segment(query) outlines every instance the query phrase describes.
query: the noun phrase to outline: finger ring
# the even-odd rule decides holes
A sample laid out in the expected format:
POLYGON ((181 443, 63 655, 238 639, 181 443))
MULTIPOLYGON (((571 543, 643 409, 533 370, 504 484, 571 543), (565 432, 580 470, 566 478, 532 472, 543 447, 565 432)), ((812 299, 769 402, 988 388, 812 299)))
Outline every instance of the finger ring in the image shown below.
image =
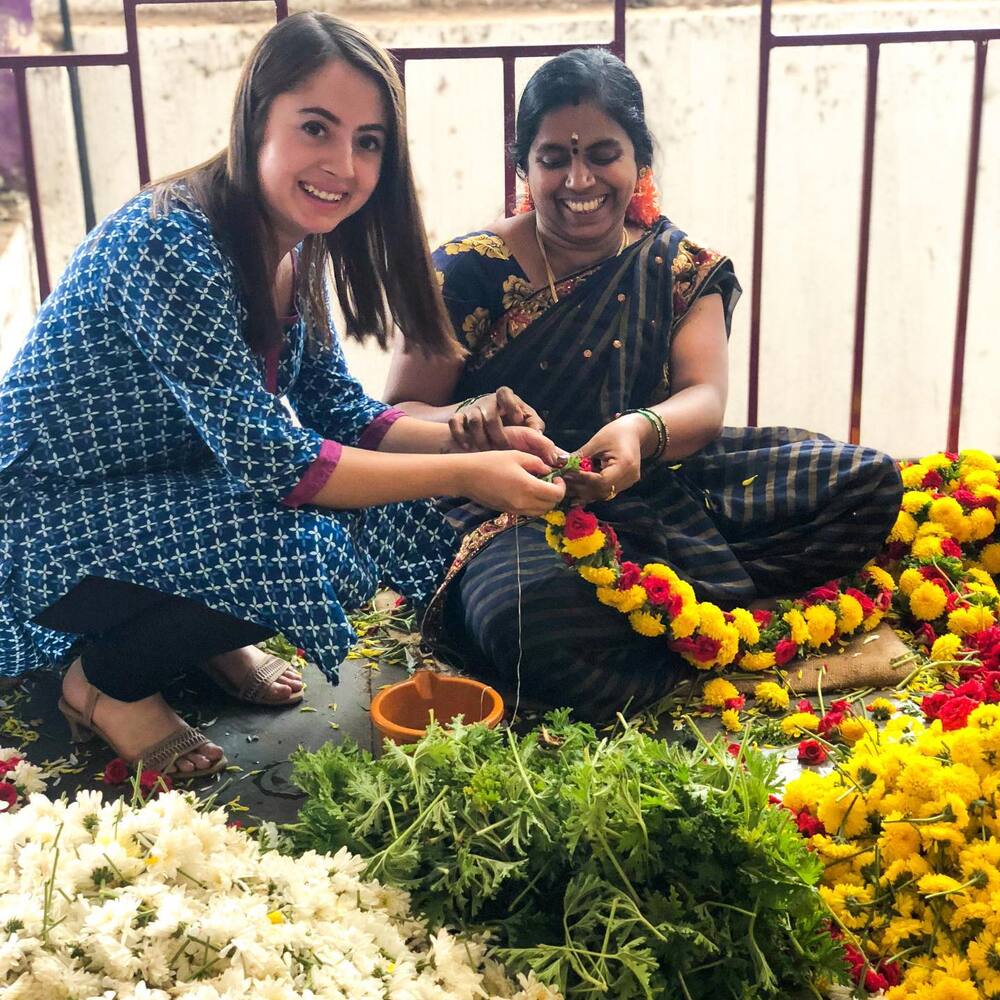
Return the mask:
POLYGON ((616 497, 617 493, 617 486, 612 483, 610 491, 605 500, 610 501, 616 497))

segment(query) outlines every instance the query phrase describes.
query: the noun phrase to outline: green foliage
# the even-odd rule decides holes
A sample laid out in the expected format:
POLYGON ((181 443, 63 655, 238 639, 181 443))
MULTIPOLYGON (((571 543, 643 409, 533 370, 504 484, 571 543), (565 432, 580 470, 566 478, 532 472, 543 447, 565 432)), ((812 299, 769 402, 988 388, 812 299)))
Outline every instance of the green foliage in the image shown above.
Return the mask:
POLYGON ((618 997, 758 998, 817 994, 816 982, 842 980, 840 949, 826 931, 825 910, 815 890, 822 864, 807 850, 788 813, 770 804, 777 763, 749 749, 740 763, 727 755, 722 741, 685 751, 627 726, 605 740, 561 710, 525 737, 478 727, 432 728, 418 744, 402 748, 387 743, 379 760, 351 745, 297 753, 293 779, 309 796, 291 833, 296 848, 332 851, 344 846, 368 859, 366 875, 411 890, 415 906, 433 923, 492 933, 497 955, 514 971, 530 969, 571 998, 618 997))

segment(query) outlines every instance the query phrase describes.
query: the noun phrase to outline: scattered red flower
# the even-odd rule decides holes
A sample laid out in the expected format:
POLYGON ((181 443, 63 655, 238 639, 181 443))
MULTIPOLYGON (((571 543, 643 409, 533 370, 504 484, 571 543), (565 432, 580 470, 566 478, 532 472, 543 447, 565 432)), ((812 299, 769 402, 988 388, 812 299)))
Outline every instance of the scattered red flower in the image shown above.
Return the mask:
POLYGON ((17 792, 13 785, 5 781, 0 781, 0 803, 5 804, 7 808, 11 808, 16 804, 18 797, 17 792))
POLYGON ((140 790, 144 798, 155 797, 163 791, 170 791, 173 787, 173 783, 170 777, 158 771, 145 768, 141 773, 139 782, 140 790))
POLYGON ((821 743, 814 739, 806 739, 799 742, 797 755, 799 762, 808 765, 817 765, 823 763, 828 759, 828 753, 821 743))
POLYGON ((123 783, 128 779, 130 772, 129 765, 120 757, 115 757, 105 766, 103 774, 103 783, 110 785, 118 785, 123 783))

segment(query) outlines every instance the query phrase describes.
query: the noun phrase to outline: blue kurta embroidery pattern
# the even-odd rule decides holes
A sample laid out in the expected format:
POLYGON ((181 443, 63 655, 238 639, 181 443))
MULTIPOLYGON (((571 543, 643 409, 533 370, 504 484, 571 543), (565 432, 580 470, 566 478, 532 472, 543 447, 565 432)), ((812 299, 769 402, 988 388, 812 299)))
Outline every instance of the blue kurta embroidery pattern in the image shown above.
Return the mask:
POLYGON ((404 503, 348 512, 282 505, 328 438, 352 447, 387 406, 367 396, 348 370, 335 336, 331 347, 318 347, 301 318, 287 333, 279 362, 278 396, 264 386, 263 364, 240 335, 245 316, 235 273, 201 212, 183 205, 152 218, 148 192, 133 199, 88 235, 44 304, 22 350, 0 383, 0 675, 17 675, 64 660, 76 637, 39 628, 30 621, 88 574, 126 581, 201 601, 214 609, 279 630, 305 649, 331 680, 354 638, 344 612, 368 600, 379 583, 387 583, 414 601, 426 601, 458 545, 454 533, 427 502, 404 503), (294 421, 279 397, 284 394, 299 419, 294 421))

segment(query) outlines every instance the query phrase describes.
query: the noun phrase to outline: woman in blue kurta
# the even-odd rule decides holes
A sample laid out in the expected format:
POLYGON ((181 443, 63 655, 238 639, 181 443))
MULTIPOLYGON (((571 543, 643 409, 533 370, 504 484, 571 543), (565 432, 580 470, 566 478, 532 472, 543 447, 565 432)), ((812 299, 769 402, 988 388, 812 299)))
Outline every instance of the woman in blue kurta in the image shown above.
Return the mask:
POLYGON ((368 397, 348 372, 330 321, 330 296, 323 270, 331 262, 349 333, 385 338, 398 321, 411 348, 447 356, 457 352, 432 274, 406 153, 399 82, 388 56, 361 33, 326 14, 291 16, 268 33, 249 57, 237 99, 230 148, 209 162, 140 194, 96 228, 79 247, 0 386, 0 676, 15 676, 75 657, 64 680, 61 708, 78 736, 96 732, 128 759, 189 775, 212 773, 224 764, 220 749, 179 721, 158 692, 172 674, 207 663, 226 686, 254 703, 288 704, 300 697, 301 681, 286 663, 263 665, 251 644, 279 630, 308 651, 332 682, 353 637, 344 609, 359 606, 385 581, 414 602, 426 601, 454 553, 455 533, 421 496, 470 492, 502 509, 542 512, 560 498, 563 487, 538 480, 554 457, 551 444, 530 428, 510 428, 502 454, 453 454, 447 427, 410 417, 368 397))
MULTIPOLYGON (((445 243, 434 255, 454 329, 470 353, 464 361, 398 355, 387 396, 414 413, 448 422, 464 440, 476 440, 498 418, 493 391, 508 386, 558 445, 592 458, 597 471, 568 479, 570 489, 616 532, 627 561, 666 563, 692 585, 700 598, 729 606, 795 592, 857 570, 879 550, 898 512, 902 484, 894 462, 885 454, 790 427, 723 428, 727 389, 727 339, 740 288, 730 259, 701 245, 658 211, 651 195, 652 138, 645 122, 641 89, 631 70, 609 53, 592 49, 567 52, 545 63, 527 83, 518 109, 515 159, 534 200, 526 212, 445 243), (465 418, 479 403, 447 403, 486 395, 483 414, 465 418)), ((543 522, 496 515, 469 502, 450 504, 449 518, 467 532, 462 548, 425 618, 426 637, 492 682, 548 704, 570 705, 589 718, 603 718, 661 697, 688 669, 678 653, 635 632, 624 615, 597 602, 593 588, 548 549, 543 522)))

